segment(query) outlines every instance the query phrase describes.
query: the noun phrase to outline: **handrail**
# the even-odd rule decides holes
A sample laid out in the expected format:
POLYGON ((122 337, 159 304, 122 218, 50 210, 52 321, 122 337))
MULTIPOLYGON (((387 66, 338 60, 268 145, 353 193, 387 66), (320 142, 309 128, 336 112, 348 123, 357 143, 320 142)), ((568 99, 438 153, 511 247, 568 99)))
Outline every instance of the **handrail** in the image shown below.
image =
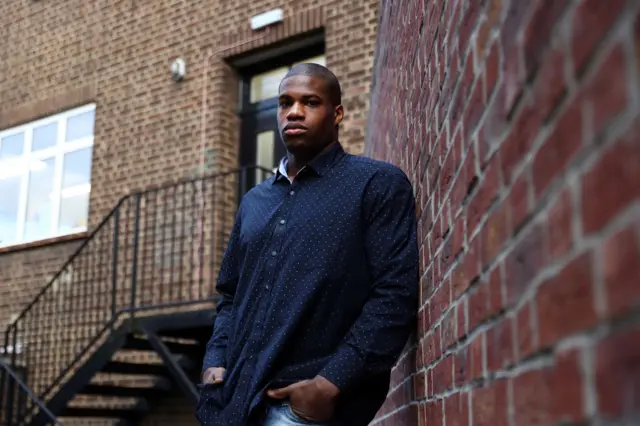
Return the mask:
MULTIPOLYGON (((126 312, 133 316, 138 311, 213 301, 213 277, 225 247, 237 206, 237 200, 257 179, 269 176, 274 171, 256 166, 228 170, 204 176, 175 180, 122 196, 49 281, 6 329, 4 347, 10 367, 25 366, 30 370, 25 383, 40 400, 47 402, 64 384, 67 377, 90 352, 101 338, 110 336, 121 313, 126 312)), ((33 412, 38 404, 34 403, 27 412, 33 412)))
MULTIPOLYGON (((0 402, 4 402, 3 392, 8 383, 5 383, 5 373, 7 373, 14 381, 28 396, 49 419, 55 426, 62 426, 62 425, 46 406, 32 391, 18 376, 7 363, 0 359, 0 365, 2 372, 0 372, 0 402)), ((0 403, 0 421, 2 420, 3 414, 6 426, 12 426, 11 411, 13 407, 9 407, 13 399, 8 391, 7 393, 9 404, 5 405, 0 403), (3 412, 2 407, 6 407, 7 412, 3 412)))

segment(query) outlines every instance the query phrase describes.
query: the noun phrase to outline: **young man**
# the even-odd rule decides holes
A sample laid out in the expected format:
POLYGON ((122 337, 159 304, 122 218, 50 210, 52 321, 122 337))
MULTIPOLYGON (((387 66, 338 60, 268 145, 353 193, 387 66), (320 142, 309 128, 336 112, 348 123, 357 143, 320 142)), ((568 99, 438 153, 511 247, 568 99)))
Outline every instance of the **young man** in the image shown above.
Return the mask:
POLYGON ((418 259, 414 199, 411 185, 403 171, 389 164, 345 153, 338 140, 338 128, 344 116, 339 82, 327 68, 314 64, 304 64, 293 67, 281 82, 279 93, 278 126, 288 153, 275 176, 250 190, 242 199, 216 286, 222 297, 204 361, 200 401, 195 415, 204 426, 285 426, 306 425, 365 426, 372 420, 388 393, 391 368, 398 359, 412 329, 418 305, 418 259))

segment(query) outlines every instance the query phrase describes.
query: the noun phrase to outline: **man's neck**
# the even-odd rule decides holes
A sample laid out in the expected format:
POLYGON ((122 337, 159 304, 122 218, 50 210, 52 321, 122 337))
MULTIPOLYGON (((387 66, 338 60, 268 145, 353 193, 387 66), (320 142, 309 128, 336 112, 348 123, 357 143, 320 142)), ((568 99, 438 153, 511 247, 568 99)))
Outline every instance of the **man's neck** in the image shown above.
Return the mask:
POLYGON ((330 150, 337 142, 336 140, 325 147, 319 152, 309 154, 305 155, 301 154, 295 154, 295 155, 290 152, 287 153, 287 173, 290 179, 293 180, 300 170, 317 158, 330 150))

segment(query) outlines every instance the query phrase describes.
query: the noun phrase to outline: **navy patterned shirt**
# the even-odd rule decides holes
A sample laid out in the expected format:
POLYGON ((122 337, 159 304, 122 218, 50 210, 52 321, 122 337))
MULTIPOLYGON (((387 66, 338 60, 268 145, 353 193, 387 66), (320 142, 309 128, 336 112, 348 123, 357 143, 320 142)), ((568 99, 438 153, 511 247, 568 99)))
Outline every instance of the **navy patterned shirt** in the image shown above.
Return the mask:
POLYGON ((203 425, 238 426, 259 425, 269 406, 265 390, 322 375, 341 389, 335 416, 335 425, 366 426, 382 404, 388 391, 390 373, 410 334, 418 306, 418 251, 416 237, 415 203, 411 185, 403 171, 390 164, 346 153, 337 143, 302 170, 292 183, 278 171, 273 177, 251 189, 242 199, 219 274, 217 289, 222 296, 202 368, 217 366, 227 369, 224 384, 202 386, 196 415, 203 425))

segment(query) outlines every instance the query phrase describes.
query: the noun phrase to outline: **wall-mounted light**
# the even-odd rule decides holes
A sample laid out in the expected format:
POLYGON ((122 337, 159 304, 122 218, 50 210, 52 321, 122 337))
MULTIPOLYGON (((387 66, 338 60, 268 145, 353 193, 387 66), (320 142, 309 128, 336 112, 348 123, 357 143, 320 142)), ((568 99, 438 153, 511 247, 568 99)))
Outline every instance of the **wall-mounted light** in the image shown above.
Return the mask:
POLYGON ((256 30, 282 22, 283 18, 283 9, 275 9, 253 16, 250 20, 250 25, 252 30, 256 30))
POLYGON ((186 72, 186 66, 185 61, 181 58, 176 58, 172 63, 170 68, 171 72, 171 77, 173 81, 178 82, 183 80, 186 72))

